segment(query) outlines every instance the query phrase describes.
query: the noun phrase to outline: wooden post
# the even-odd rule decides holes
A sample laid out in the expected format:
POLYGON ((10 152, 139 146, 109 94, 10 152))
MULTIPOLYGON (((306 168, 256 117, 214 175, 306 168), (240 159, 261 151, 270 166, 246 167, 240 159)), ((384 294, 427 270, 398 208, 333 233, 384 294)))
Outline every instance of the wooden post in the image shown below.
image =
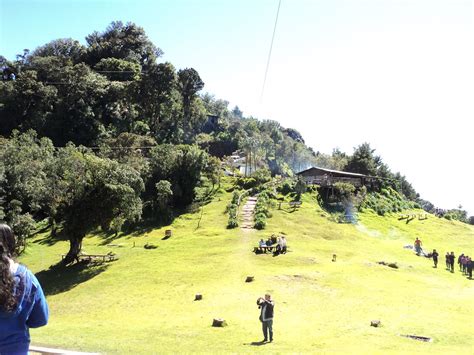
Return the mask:
POLYGON ((219 318, 217 318, 213 319, 213 321, 212 326, 215 327, 223 327, 227 326, 227 322, 223 319, 219 318))
POLYGON ((372 320, 371 322, 371 326, 376 327, 380 327, 381 325, 381 321, 379 320, 372 320))

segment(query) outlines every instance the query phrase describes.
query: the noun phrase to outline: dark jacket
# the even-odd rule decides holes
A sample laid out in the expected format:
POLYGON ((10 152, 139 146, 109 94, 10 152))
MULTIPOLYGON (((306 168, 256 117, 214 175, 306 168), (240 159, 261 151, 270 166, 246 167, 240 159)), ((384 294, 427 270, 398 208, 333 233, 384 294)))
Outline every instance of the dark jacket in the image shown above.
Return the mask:
POLYGON ((273 319, 274 309, 274 303, 273 301, 263 300, 260 299, 260 300, 256 302, 261 310, 260 318, 259 316, 260 321, 268 321, 273 319))

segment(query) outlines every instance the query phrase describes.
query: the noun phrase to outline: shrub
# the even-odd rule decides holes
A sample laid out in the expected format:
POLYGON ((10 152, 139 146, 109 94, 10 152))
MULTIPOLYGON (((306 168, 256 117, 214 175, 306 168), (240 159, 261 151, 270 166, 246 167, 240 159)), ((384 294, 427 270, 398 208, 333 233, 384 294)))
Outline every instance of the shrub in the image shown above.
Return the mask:
POLYGON ((255 223, 254 227, 259 230, 260 230, 264 229, 266 225, 266 221, 265 218, 258 218, 255 221, 255 223))
POLYGON ((258 198, 257 203, 254 210, 255 222, 254 227, 257 229, 264 229, 266 225, 266 220, 270 214, 268 210, 269 200, 270 202, 270 196, 275 195, 271 192, 267 190, 261 192, 258 198))
POLYGON ((271 173, 269 169, 265 168, 264 169, 260 169, 254 172, 251 176, 259 185, 269 182, 271 179, 271 173))
POLYGON ((390 187, 382 189, 380 193, 374 192, 368 193, 362 203, 360 207, 371 209, 381 216, 391 212, 401 212, 404 210, 410 209, 417 208, 417 204, 412 201, 408 201, 404 196, 400 195, 397 191, 390 187))
POLYGON ((234 191, 233 193, 232 202, 230 203, 234 204, 236 204, 240 201, 239 200, 240 195, 238 191, 234 191))
POLYGON ((227 228, 230 229, 238 227, 238 221, 236 217, 230 217, 228 221, 228 223, 227 228))
POLYGON ((257 180, 251 177, 249 178, 241 177, 237 179, 237 185, 244 189, 248 189, 255 188, 258 184, 257 180))
POLYGON ((281 193, 281 194, 285 196, 289 194, 293 189, 293 185, 291 184, 287 181, 285 181, 285 182, 277 187, 277 191, 281 193))

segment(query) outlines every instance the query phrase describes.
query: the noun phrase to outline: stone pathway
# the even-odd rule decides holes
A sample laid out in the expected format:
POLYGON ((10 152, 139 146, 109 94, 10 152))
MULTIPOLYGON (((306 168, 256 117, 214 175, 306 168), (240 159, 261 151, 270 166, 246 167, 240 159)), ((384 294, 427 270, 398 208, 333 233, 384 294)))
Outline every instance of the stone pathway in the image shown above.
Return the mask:
POLYGON ((257 198, 255 197, 249 197, 247 200, 246 204, 243 206, 241 214, 241 228, 245 230, 253 230, 254 228, 254 211, 257 200, 257 198))

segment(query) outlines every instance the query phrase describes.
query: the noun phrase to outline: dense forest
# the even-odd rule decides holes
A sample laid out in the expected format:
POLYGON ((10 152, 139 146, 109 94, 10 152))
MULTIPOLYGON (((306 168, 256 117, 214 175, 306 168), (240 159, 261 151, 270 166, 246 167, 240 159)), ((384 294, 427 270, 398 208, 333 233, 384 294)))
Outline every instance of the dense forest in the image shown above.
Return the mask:
MULTIPOLYGON (((221 159, 238 150, 253 166, 269 170, 269 174, 289 176, 312 165, 378 176, 410 200, 415 201, 427 210, 434 210, 434 206, 421 198, 402 174, 391 172, 389 168, 366 142, 348 155, 336 149, 330 154, 319 153, 306 146, 301 134, 294 129, 282 127, 278 122, 246 117, 238 107, 229 108, 229 103, 203 92, 204 82, 195 68, 176 69, 170 62, 160 62, 163 51, 151 42, 142 28, 132 23, 113 22, 102 32, 94 32, 86 37, 86 46, 71 38, 54 40, 31 51, 25 50, 12 62, 0 56, 0 219, 12 225, 18 235, 24 238, 34 230, 36 222, 48 219, 53 237, 62 232, 70 240, 71 246, 66 262, 71 261, 81 248, 81 241, 87 233, 100 227, 105 231, 118 232, 125 226, 130 227, 141 221, 169 222, 176 213, 202 201, 217 189, 221 172, 221 159)), ((450 214, 456 219, 467 221, 466 213, 460 209, 450 214)))

